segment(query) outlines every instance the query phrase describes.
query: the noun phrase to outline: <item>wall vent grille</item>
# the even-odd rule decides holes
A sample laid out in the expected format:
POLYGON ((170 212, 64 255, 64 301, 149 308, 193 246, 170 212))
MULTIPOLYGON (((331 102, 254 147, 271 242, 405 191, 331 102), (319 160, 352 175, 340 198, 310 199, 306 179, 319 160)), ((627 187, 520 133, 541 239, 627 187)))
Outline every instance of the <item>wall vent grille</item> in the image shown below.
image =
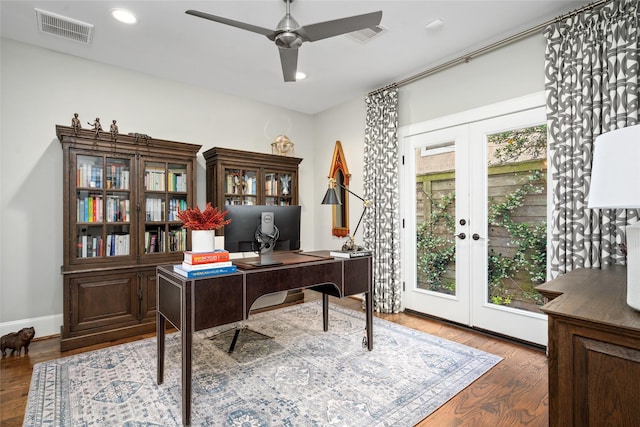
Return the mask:
POLYGON ((372 39, 378 36, 388 30, 384 27, 378 25, 378 26, 367 28, 353 32, 347 34, 347 37, 351 38, 361 43, 367 43, 372 39))
POLYGON ((54 35, 86 44, 90 43, 92 38, 94 26, 90 24, 50 12, 35 8, 38 27, 41 32, 54 35))

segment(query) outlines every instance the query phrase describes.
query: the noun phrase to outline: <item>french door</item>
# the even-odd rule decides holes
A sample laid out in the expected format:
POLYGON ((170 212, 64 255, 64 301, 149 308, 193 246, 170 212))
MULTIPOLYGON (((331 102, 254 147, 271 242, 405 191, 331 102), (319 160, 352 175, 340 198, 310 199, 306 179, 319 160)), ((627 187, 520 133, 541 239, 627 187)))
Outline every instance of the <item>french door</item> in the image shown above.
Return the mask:
MULTIPOLYGON (((547 317, 539 311, 543 298, 533 289, 547 278, 547 234, 546 133, 544 107, 529 106, 533 100, 518 100, 516 113, 496 114, 495 108, 473 112, 463 124, 454 124, 461 116, 430 124, 433 129, 410 129, 401 133, 404 166, 402 176, 404 190, 403 209, 405 224, 403 236, 404 308, 534 343, 547 345, 547 317)), ((500 108, 513 111, 513 104, 503 104, 500 108)))

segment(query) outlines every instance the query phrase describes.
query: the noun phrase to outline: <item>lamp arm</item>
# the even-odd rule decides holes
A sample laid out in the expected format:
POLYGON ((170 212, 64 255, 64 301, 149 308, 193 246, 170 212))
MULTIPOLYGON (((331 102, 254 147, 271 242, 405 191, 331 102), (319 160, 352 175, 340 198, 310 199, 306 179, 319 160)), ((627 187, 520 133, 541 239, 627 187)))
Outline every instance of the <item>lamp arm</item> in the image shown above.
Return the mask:
POLYGON ((358 222, 356 226, 352 235, 353 236, 355 236, 360 225, 362 221, 366 211, 366 206, 363 210, 358 222))
POLYGON ((358 195, 354 193, 346 187, 343 185, 337 182, 335 184, 346 191, 359 199, 364 202, 368 202, 365 199, 358 195))
POLYGON ((352 235, 353 237, 356 234, 365 214, 366 210, 369 206, 370 202, 366 200, 362 197, 356 194, 343 185, 337 182, 336 183, 337 187, 338 186, 359 199, 364 202, 364 207, 361 215, 352 235))

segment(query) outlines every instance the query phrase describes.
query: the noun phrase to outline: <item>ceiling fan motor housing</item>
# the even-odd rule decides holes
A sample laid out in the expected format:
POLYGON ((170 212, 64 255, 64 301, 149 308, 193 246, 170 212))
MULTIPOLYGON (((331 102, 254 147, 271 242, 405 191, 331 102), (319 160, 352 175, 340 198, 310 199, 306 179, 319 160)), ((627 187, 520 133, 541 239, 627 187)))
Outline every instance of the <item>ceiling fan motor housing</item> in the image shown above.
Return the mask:
POLYGON ((301 36, 294 31, 301 27, 296 20, 288 13, 281 20, 278 25, 276 30, 278 33, 275 38, 276 46, 283 48, 298 48, 302 45, 303 41, 301 36))
POLYGON ((275 39, 276 45, 281 48, 298 48, 302 45, 303 39, 296 33, 287 31, 277 35, 275 39))

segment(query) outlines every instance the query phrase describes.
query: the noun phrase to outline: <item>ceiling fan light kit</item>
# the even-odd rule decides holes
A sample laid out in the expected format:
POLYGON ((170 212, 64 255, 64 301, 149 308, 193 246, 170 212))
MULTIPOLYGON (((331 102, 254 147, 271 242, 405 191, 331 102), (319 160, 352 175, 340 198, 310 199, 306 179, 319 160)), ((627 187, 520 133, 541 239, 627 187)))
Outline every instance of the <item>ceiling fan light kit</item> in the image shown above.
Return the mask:
POLYGON ((296 82, 298 48, 305 42, 312 42, 369 28, 373 28, 379 25, 382 17, 382 11, 375 12, 329 21, 322 22, 305 26, 300 26, 290 13, 290 5, 293 0, 283 0, 286 5, 286 14, 279 22, 276 29, 272 30, 195 10, 188 10, 184 13, 194 16, 242 29, 266 36, 269 40, 274 41, 279 50, 283 75, 285 82, 296 82))

